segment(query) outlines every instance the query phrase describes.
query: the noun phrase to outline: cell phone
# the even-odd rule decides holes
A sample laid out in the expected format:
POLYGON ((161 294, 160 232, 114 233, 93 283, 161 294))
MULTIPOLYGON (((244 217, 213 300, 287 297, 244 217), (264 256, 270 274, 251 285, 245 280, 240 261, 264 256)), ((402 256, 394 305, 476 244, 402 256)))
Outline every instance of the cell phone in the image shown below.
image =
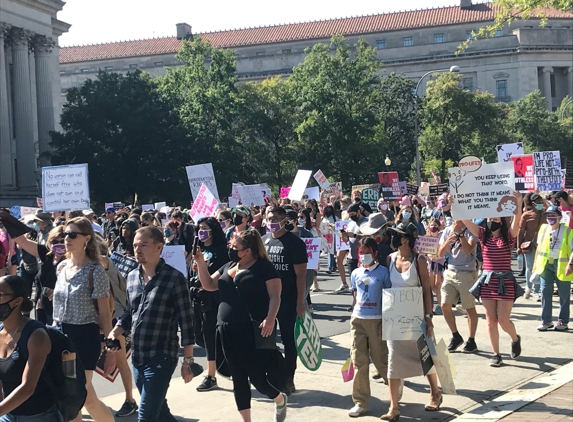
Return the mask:
POLYGON ((195 236, 192 248, 192 254, 195 254, 197 248, 199 244, 199 240, 198 236, 195 236))
POLYGON ((106 348, 111 349, 118 348, 116 349, 121 349, 121 345, 119 339, 112 340, 108 338, 105 339, 105 344, 106 348))

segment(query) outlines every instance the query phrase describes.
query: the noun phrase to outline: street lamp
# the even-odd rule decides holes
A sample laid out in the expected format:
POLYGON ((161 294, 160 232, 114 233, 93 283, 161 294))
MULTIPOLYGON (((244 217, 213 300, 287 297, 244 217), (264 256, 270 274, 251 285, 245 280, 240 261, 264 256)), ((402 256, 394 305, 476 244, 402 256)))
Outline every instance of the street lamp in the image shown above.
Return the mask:
MULTIPOLYGON (((416 157, 416 169, 417 185, 420 186, 421 184, 420 154, 419 145, 418 122, 418 106, 416 100, 415 105, 415 135, 416 157)), ((414 93, 416 98, 418 95, 418 90, 420 86, 422 81, 429 75, 436 73, 442 73, 446 72, 455 73, 460 73, 460 67, 455 65, 447 69, 438 70, 430 71, 426 73, 422 76, 418 82, 414 93)))
POLYGON ((391 165, 391 161, 389 157, 387 156, 384 162, 386 166, 390 166, 391 165))

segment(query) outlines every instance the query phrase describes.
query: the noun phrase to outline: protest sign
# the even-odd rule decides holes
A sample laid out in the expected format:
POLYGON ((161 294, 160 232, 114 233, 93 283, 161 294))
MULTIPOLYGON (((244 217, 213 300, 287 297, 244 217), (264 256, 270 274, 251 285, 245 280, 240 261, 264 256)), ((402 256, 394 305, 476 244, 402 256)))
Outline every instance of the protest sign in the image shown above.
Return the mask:
POLYGON ((555 191, 561 189, 561 166, 560 151, 545 151, 543 152, 537 152, 533 154, 535 173, 535 182, 536 186, 539 191, 555 191))
POLYGON ((43 199, 41 198, 36 198, 37 207, 41 209, 43 209, 43 199))
POLYGON ((449 187, 447 183, 442 183, 444 184, 430 185, 429 188, 429 195, 432 196, 437 197, 439 196, 443 193, 447 193, 449 189, 449 187))
POLYGON ((573 189, 573 160, 569 159, 566 164, 566 165, 565 188, 569 189, 573 189))
MULTIPOLYGON (((105 373, 105 362, 107 353, 113 353, 106 350, 101 354, 96 364, 94 371, 107 380, 113 383, 116 379, 120 372, 117 364, 112 371, 108 374, 105 373)), ((131 338, 128 332, 125 341, 126 349, 125 351, 127 360, 131 355, 131 338)))
POLYGON ((413 184, 408 184, 407 182, 406 186, 407 194, 410 195, 417 195, 419 190, 418 186, 413 184))
POLYGON ((361 195, 362 201, 370 206, 372 210, 376 210, 377 208, 377 203, 379 198, 379 194, 378 190, 372 188, 368 188, 363 190, 362 189, 361 195))
POLYGON ((253 185, 249 185, 239 186, 238 190, 241 201, 242 204, 248 207, 253 205, 258 206, 265 205, 265 203, 260 184, 255 184, 253 185))
POLYGON ((342 193, 342 182, 332 182, 334 183, 330 183, 329 187, 325 189, 325 192, 330 194, 341 193, 342 193))
POLYGON ((424 318, 424 313, 422 291, 422 287, 404 287, 398 288, 383 289, 382 300, 382 340, 417 340, 422 333, 420 325, 424 318))
POLYGON ((195 199, 199 192, 202 184, 205 184, 209 190, 218 201, 219 198, 213 168, 211 163, 205 163, 186 167, 187 176, 193 199, 195 199))
POLYGON ((128 274, 132 271, 137 268, 139 264, 137 262, 133 257, 128 256, 121 254, 117 252, 113 252, 110 258, 112 260, 120 274, 127 278, 128 274))
POLYGON ((318 370, 321 365, 322 359, 322 350, 320 336, 315 324, 311 316, 308 312, 305 312, 302 317, 298 317, 295 324, 294 333, 296 346, 298 355, 301 361, 306 368, 312 371, 318 370))
POLYGON ((420 194, 425 196, 429 196, 429 186, 430 186, 429 182, 421 182, 421 185, 419 191, 420 194))
POLYGON ((21 208, 19 205, 15 205, 10 207, 10 215, 18 219, 22 218, 21 212, 21 208))
POLYGON ((44 212, 76 210, 90 208, 90 198, 88 174, 88 164, 75 164, 70 165, 47 167, 42 167, 42 198, 44 206, 44 212))
POLYGON ((206 217, 210 217, 214 215, 215 210, 219 207, 219 202, 213 195, 209 190, 205 184, 202 185, 196 197, 192 207, 189 213, 189 215, 195 223, 201 219, 206 217))
POLYGON ((20 207, 20 213, 22 217, 29 215, 33 215, 36 214, 37 211, 40 211, 40 208, 21 206, 20 207))
POLYGON ((435 348, 436 350, 436 354, 431 356, 432 358, 440 384, 444 393, 453 395, 457 394, 455 388, 453 378, 456 372, 450 354, 447 349, 444 340, 441 338, 435 348))
POLYGON ((260 186, 262 194, 264 198, 268 198, 272 197, 272 191, 270 187, 269 187, 267 183, 260 183, 260 186))
POLYGON ((431 354, 424 335, 420 335, 420 336, 417 340, 417 346, 420 356, 420 360, 422 365, 423 371, 425 377, 434 365, 431 354))
POLYGON ((240 182, 238 182, 232 184, 232 193, 230 197, 228 198, 229 204, 230 207, 233 208, 239 205, 240 197, 238 189, 240 186, 244 186, 244 183, 240 182))
POLYGON ((517 200, 513 194, 515 185, 514 176, 513 161, 483 165, 477 171, 467 172, 459 168, 451 168, 448 172, 450 191, 454 199, 452 206, 452 212, 454 220, 473 219, 492 217, 506 217, 515 215, 517 211, 517 200))
POLYGON ((399 182, 400 190, 402 195, 406 195, 408 194, 407 187, 407 183, 405 181, 401 181, 399 182))
POLYGON ((565 189, 566 178, 566 174, 567 170, 565 169, 561 169, 561 188, 564 189, 565 189))
POLYGON ((166 261, 164 262, 177 270, 187 277, 187 267, 185 255, 185 245, 175 245, 171 246, 164 246, 160 257, 166 261))
POLYGON ((515 183, 515 190, 516 190, 522 193, 526 193, 535 190, 534 170, 533 157, 532 155, 514 155, 510 157, 514 165, 515 183))
POLYGON ((379 172, 378 174, 380 186, 380 191, 385 201, 393 200, 397 200, 402 197, 399 182, 398 172, 379 172))
POLYGON ((326 253, 331 254, 335 254, 335 225, 328 220, 327 218, 323 218, 320 225, 321 243, 321 250, 326 253))
POLYGON ((427 255, 437 255, 438 251, 440 237, 420 236, 416 239, 414 250, 415 249, 417 253, 427 255))
POLYGON ((442 183, 441 180, 436 174, 432 168, 431 170, 430 170, 436 184, 440 184, 442 183))
POLYGON ((342 241, 341 232, 346 232, 348 224, 353 220, 341 220, 335 222, 335 226, 336 236, 335 235, 336 250, 349 250, 350 246, 349 242, 342 241))
POLYGON ((318 270, 319 264, 320 251, 321 243, 321 238, 303 238, 306 245, 307 255, 308 258, 307 269, 318 270))
POLYGON ((318 203, 320 200, 320 190, 318 186, 314 186, 316 187, 312 187, 305 189, 305 195, 306 195, 308 199, 315 199, 318 203))
POLYGON ((318 170, 313 176, 319 185, 322 189, 327 189, 330 185, 330 184, 326 177, 321 170, 318 170))
POLYGON ((290 187, 281 187, 280 190, 280 198, 287 198, 291 189, 290 187))
POLYGON ((523 155, 524 153, 523 143, 519 142, 519 143, 506 144, 497 146, 498 162, 508 162, 511 160, 511 156, 516 155, 523 155))
POLYGON ((149 211, 154 209, 154 205, 152 204, 142 204, 142 211, 149 211))
POLYGON ((307 170, 298 170, 291 188, 289 192, 288 199, 296 201, 300 201, 305 192, 307 185, 313 171, 307 170))
POLYGON ((154 209, 158 210, 158 211, 165 207, 166 207, 166 202, 162 201, 164 202, 160 202, 154 203, 154 209))

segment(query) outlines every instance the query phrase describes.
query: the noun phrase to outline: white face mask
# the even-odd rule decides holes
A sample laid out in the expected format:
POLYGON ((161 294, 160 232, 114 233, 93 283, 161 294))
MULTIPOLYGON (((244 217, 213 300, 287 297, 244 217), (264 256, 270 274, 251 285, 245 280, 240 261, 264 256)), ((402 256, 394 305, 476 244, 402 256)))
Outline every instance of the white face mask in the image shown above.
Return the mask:
POLYGON ((387 204, 383 204, 379 206, 380 210, 386 210, 388 209, 388 205, 387 204))
POLYGON ((370 254, 363 254, 365 255, 360 254, 359 257, 361 263, 368 266, 372 264, 373 262, 373 256, 370 254))

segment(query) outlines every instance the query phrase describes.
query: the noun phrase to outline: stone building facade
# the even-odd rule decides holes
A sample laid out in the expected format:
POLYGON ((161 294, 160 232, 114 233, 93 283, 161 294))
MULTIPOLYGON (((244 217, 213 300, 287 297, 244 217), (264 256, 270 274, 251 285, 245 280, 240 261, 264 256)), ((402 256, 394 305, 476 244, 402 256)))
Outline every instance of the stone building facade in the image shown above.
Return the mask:
POLYGON ((49 164, 43 159, 39 158, 41 153, 48 151, 50 139, 49 132, 55 128, 60 115, 61 93, 59 72, 57 38, 71 26, 58 20, 56 16, 65 3, 60 0, 1 0, 0 5, 0 206, 21 205, 35 205, 35 198, 39 195, 40 167, 49 164))

